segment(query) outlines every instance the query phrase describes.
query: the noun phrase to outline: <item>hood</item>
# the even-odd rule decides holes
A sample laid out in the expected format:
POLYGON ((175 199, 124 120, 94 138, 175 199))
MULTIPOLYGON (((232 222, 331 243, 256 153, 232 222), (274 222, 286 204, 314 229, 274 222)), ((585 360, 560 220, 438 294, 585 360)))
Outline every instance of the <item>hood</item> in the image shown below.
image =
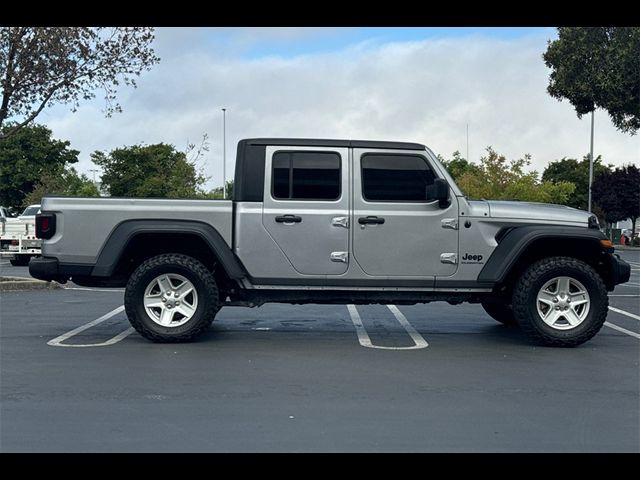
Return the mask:
POLYGON ((490 217, 495 218, 524 219, 545 221, 554 223, 557 222, 563 222, 580 223, 587 227, 589 218, 592 214, 581 210, 566 206, 553 204, 529 202, 509 201, 492 201, 485 202, 488 204, 490 217))

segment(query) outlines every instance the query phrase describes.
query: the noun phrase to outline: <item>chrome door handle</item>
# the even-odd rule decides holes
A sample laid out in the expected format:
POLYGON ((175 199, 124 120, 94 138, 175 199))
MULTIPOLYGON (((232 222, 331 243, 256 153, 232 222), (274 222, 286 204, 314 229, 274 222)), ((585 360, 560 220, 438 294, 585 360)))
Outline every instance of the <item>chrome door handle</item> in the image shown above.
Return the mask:
POLYGON ((385 219, 380 217, 374 216, 368 216, 366 217, 359 217, 357 222, 361 225, 374 224, 383 224, 385 223, 385 219))
POLYGON ((299 216, 287 214, 288 215, 278 216, 275 217, 275 221, 278 223, 284 223, 288 224, 293 223, 301 223, 303 219, 299 216))

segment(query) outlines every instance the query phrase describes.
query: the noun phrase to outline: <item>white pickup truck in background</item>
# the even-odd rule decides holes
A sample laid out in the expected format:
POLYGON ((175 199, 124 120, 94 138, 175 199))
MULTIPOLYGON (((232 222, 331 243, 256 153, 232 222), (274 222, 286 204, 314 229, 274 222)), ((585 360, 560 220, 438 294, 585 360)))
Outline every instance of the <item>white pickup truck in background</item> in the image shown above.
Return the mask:
POLYGON ((40 204, 28 206, 18 218, 10 218, 7 213, 5 207, 0 207, 0 258, 8 258, 12 266, 26 266, 32 257, 41 255, 41 247, 42 241, 35 236, 35 215, 40 212, 40 204))

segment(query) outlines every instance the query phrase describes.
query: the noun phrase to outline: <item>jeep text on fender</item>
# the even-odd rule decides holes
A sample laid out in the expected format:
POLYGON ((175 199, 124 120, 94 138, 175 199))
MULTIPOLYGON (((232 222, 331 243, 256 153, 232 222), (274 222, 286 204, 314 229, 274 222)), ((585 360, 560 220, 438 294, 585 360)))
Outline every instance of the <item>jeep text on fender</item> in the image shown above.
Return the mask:
POLYGON ((204 331, 222 306, 259 306, 266 302, 301 303, 374 303, 479 302, 494 319, 506 324, 517 323, 537 343, 571 347, 591 339, 604 323, 608 307, 607 291, 630 278, 630 266, 613 254, 614 249, 599 229, 595 215, 560 205, 497 201, 471 201, 466 199, 433 153, 423 145, 414 143, 337 140, 283 139, 245 139, 238 144, 233 201, 151 199, 46 197, 36 222, 37 234, 43 240, 43 257, 31 260, 30 271, 35 278, 64 282, 70 279, 82 286, 125 287, 125 307, 130 322, 143 336, 155 341, 172 342, 192 340, 204 331))

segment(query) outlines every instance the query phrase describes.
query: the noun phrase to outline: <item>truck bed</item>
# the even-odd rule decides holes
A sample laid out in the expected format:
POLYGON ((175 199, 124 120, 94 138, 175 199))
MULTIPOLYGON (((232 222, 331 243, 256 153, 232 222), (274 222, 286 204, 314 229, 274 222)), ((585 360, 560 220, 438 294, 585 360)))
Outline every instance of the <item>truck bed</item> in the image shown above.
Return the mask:
POLYGON ((176 219, 200 221, 214 226, 231 249, 232 239, 232 202, 228 200, 195 200, 112 198, 45 197, 42 202, 42 210, 56 213, 56 235, 45 243, 43 255, 63 256, 67 262, 82 264, 95 262, 105 241, 116 226, 124 221, 142 219, 176 219), (64 245, 61 241, 64 236, 64 245))

